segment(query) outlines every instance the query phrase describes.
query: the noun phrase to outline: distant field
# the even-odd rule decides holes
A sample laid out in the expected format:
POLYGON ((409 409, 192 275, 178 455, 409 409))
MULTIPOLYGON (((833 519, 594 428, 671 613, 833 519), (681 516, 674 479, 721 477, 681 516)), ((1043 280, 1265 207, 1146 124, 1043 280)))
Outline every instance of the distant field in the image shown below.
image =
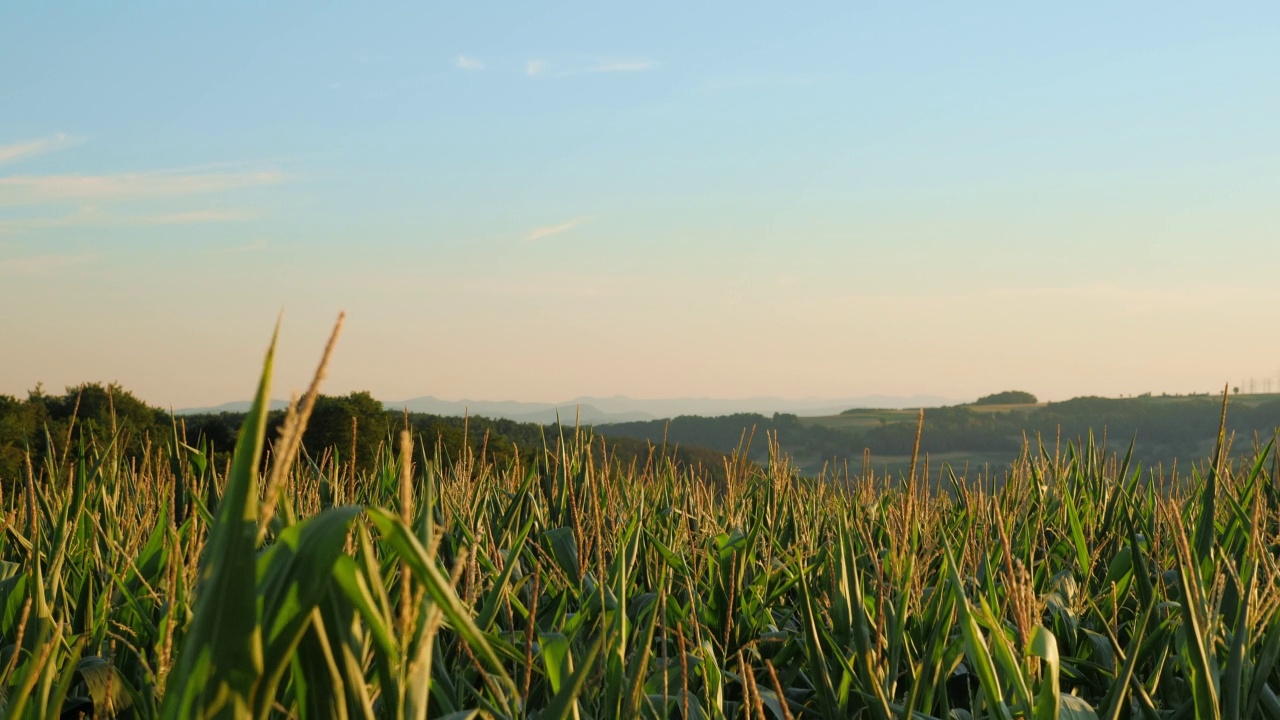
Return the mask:
MULTIPOLYGON (((841 430, 863 429, 877 426, 883 423, 913 421, 918 417, 919 409, 856 409, 832 416, 800 417, 802 424, 841 430)), ((989 413, 1006 412, 1029 413, 1046 406, 1047 403, 1032 404, 962 405, 967 409, 977 413, 989 413)), ((926 414, 931 411, 927 408, 926 414)))
MULTIPOLYGON (((883 422, 913 421, 917 416, 919 409, 868 409, 850 409, 839 415, 804 417, 799 418, 802 424, 839 429, 850 429, 872 427, 883 422)), ((1034 404, 1000 404, 988 405, 966 404, 958 406, 976 413, 1017 413, 1030 414, 1048 407, 1052 403, 1043 402, 1034 404)), ((1165 406, 1175 406, 1195 401, 1203 401, 1207 398, 1217 401, 1220 397, 1207 395, 1172 395, 1168 396, 1148 396, 1124 398, 1108 398, 1109 400, 1141 402, 1165 406)), ((1280 401, 1280 393, 1252 393, 1232 395, 1229 399, 1229 405, 1239 407, 1256 407, 1267 403, 1280 401)), ((937 408, 926 408, 926 414, 937 408)))
POLYGON ((1049 403, 1038 403, 1036 404, 997 404, 981 405, 971 404, 963 406, 972 411, 979 413, 1012 412, 1025 413, 1030 413, 1042 408, 1046 407, 1049 403))
MULTIPOLYGON (((1176 463, 1185 468, 1188 458, 1203 458, 1213 447, 1221 414, 1221 396, 1197 395, 1118 398, 1084 397, 1058 402, 1029 404, 961 405, 925 409, 921 451, 929 458, 931 472, 949 464, 958 473, 1002 473, 1017 457, 1025 440, 1034 444, 1041 438, 1049 444, 1094 436, 1112 453, 1125 451, 1131 441, 1135 441, 1135 462, 1165 471, 1176 463)), ((803 473, 815 476, 835 468, 861 472, 864 451, 872 452, 871 468, 878 473, 902 474, 909 466, 919 409, 852 409, 840 414, 816 417, 746 414, 713 418, 683 417, 671 420, 601 426, 599 432, 653 442, 665 439, 685 447, 699 446, 732 453, 745 433, 757 438, 748 455, 755 461, 765 461, 768 456, 766 437, 776 438, 781 449, 803 473)), ((1229 399, 1227 432, 1235 438, 1234 452, 1248 452, 1256 436, 1264 443, 1280 422, 1280 394, 1231 395, 1229 399)))
POLYGON ((882 423, 903 421, 915 418, 919 410, 911 409, 857 409, 843 414, 831 416, 805 417, 798 418, 801 424, 806 425, 817 426, 840 430, 861 429, 878 426, 882 423))

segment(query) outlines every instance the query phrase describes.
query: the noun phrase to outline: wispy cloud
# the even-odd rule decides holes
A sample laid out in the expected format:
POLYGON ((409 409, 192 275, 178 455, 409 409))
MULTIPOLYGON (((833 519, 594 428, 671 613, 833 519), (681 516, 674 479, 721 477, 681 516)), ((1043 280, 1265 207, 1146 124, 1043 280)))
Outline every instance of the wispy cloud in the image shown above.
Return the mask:
POLYGON ((193 211, 146 216, 123 217, 122 220, 131 224, 162 225, 172 225, 217 222, 230 222, 250 220, 257 217, 257 213, 241 210, 197 210, 193 211))
POLYGON ((76 254, 50 254, 11 258, 0 258, 0 273, 27 275, 43 275, 70 266, 82 264, 94 260, 99 254, 95 252, 85 252, 76 254))
POLYGON ((32 205, 91 200, 120 200, 216 193, 251 187, 276 184, 283 181, 283 174, 274 171, 232 172, 222 173, 170 171, 109 175, 73 175, 17 176, 0 178, 0 206, 32 205))
POLYGON ((536 228, 525 237, 525 241, 534 241, 543 239, 566 232, 586 223, 592 219, 588 217, 581 217, 572 219, 556 225, 536 228))
POLYGON ((455 66, 460 69, 467 70, 483 70, 485 66, 483 62, 477 58, 463 54, 459 54, 455 59, 455 66))
POLYGON ((45 217, 10 220, 0 220, 0 235, 53 228, 94 226, 92 227, 156 226, 245 221, 257 218, 257 213, 241 210, 216 210, 208 209, 183 212, 142 215, 118 215, 100 212, 95 206, 88 206, 68 215, 57 217, 45 217))
POLYGON ((12 162, 28 157, 64 148, 79 142, 79 140, 62 132, 51 136, 7 145, 0 145, 0 164, 12 162))
POLYGON ((556 64, 556 72, 551 72, 552 66, 549 62, 536 59, 528 60, 525 65, 525 74, 531 77, 545 76, 562 77, 591 74, 639 72, 654 69, 658 64, 648 59, 634 59, 609 59, 601 60, 588 64, 580 62, 576 63, 556 64))

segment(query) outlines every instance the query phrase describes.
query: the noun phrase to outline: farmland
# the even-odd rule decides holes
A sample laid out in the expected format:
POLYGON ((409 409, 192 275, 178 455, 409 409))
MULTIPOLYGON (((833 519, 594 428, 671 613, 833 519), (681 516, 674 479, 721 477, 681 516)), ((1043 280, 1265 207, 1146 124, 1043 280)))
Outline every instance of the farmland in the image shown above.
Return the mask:
POLYGON ((1274 238, 1280 215, 1280 2, 1214 5, 1183 3, 624 3, 80 2, 0 2, 0 264, 0 720, 1280 720, 1280 245, 1274 238), (319 336, 338 316, 317 363, 294 340, 319 336))
POLYGON ((929 493, 915 466, 895 482, 874 473, 804 479, 779 452, 764 466, 734 456, 716 481, 668 461, 623 466, 591 451, 597 440, 587 431, 565 431, 537 459, 428 456, 409 431, 366 472, 352 473, 345 464, 297 461, 310 403, 290 412, 277 438, 266 437, 271 358, 231 461, 219 467, 195 444, 172 438, 141 463, 121 460, 122 427, 104 436, 84 431, 4 493, 0 603, 5 713, 9 717, 521 717, 957 718, 1280 717, 1280 602, 1275 555, 1279 501, 1275 453, 1268 442, 1247 463, 1233 460, 1221 435, 1216 451, 1176 479, 1157 477, 1091 443, 1027 447, 999 486, 956 483, 951 494, 929 493))
MULTIPOLYGON (((964 476, 1002 474, 1010 469, 1022 453, 1026 442, 1051 444, 1086 441, 1092 434, 1098 444, 1123 453, 1135 441, 1133 458, 1148 467, 1171 473, 1175 465, 1201 460, 1213 451, 1219 427, 1221 396, 1187 395, 1114 398, 1080 397, 1058 402, 1026 404, 968 404, 925 409, 920 451, 929 462, 931 484, 943 486, 948 465, 964 476)), ((779 448, 805 473, 813 475, 847 466, 898 475, 910 469, 916 444, 918 410, 859 408, 828 416, 806 417, 787 414, 742 414, 718 417, 684 416, 666 420, 598 425, 598 432, 611 438, 627 438, 706 448, 728 453, 739 448, 757 462, 766 462, 770 448, 764 437, 775 437, 779 448), (747 437, 756 441, 745 446, 747 437)), ((1280 394, 1247 394, 1232 396, 1227 431, 1241 440, 1234 447, 1242 457, 1250 454, 1255 439, 1272 435, 1280 414, 1280 394)))

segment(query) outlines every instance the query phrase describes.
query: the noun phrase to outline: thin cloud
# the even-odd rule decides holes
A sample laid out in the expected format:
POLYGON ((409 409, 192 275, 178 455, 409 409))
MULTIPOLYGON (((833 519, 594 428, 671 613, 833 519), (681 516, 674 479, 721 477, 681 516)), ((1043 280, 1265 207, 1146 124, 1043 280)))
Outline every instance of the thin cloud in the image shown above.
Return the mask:
POLYGON ((593 74, 640 72, 654 69, 658 64, 648 59, 605 59, 590 64, 580 63, 574 63, 567 66, 557 64, 558 71, 551 72, 552 66, 548 62, 540 60, 530 60, 525 63, 525 74, 531 77, 545 76, 556 77, 566 77, 593 74))
POLYGON ((6 273, 32 276, 46 274, 64 268, 92 261, 99 255, 94 252, 85 252, 77 254, 52 254, 0 259, 0 273, 6 273))
POLYGON ((536 241, 566 232, 586 223, 590 221, 590 218, 575 218, 557 225, 536 228, 525 237, 525 241, 536 241))
POLYGON ((116 215, 100 212, 94 207, 88 207, 66 216, 0 221, 0 235, 53 228, 94 226, 92 227, 156 226, 245 221, 257 218, 257 213, 240 210, 198 210, 185 212, 148 215, 116 215))
POLYGON ((483 62, 477 58, 463 54, 459 54, 455 60, 455 66, 460 69, 465 70, 481 70, 485 67, 483 62))
POLYGON ((198 210, 195 211, 148 216, 140 216, 122 219, 133 224, 158 225, 172 225, 217 222, 230 222, 250 220, 257 217, 256 213, 238 210, 198 210))
POLYGON ((246 188, 280 183, 284 179, 281 173, 273 171, 226 173, 199 173, 173 171, 93 176, 84 175, 19 176, 0 178, 0 206, 33 205, 74 201, 119 200, 216 193, 246 188))
POLYGON ((0 164, 14 162, 24 158, 61 149, 79 142, 79 140, 64 133, 58 133, 52 136, 6 145, 0 145, 0 164))

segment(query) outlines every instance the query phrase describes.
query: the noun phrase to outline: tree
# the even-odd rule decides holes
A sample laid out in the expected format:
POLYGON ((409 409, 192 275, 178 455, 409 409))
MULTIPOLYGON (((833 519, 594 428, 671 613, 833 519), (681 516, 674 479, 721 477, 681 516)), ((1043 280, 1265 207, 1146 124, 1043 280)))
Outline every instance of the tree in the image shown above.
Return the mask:
POLYGON ((1038 404, 1038 399, 1033 394, 1023 391, 1014 391, 1005 391, 982 397, 975 401, 973 405, 994 405, 1017 404, 1038 404))
POLYGON ((152 443, 161 443, 173 430, 165 411, 150 407, 117 384, 85 383, 67 388, 64 395, 48 395, 40 385, 30 391, 25 402, 9 396, 0 396, 0 481, 11 483, 25 475, 26 457, 29 449, 34 473, 39 476, 46 458, 66 455, 72 459, 82 438, 96 438, 101 444, 112 441, 114 431, 118 431, 114 448, 125 457, 140 457, 152 443))
POLYGON ((304 445, 308 452, 317 458, 328 449, 333 448, 342 456, 349 454, 352 446, 352 422, 354 417, 356 430, 355 446, 357 466, 367 469, 373 465, 379 446, 387 440, 391 417, 382 404, 365 390, 338 397, 319 395, 303 438, 304 445))

